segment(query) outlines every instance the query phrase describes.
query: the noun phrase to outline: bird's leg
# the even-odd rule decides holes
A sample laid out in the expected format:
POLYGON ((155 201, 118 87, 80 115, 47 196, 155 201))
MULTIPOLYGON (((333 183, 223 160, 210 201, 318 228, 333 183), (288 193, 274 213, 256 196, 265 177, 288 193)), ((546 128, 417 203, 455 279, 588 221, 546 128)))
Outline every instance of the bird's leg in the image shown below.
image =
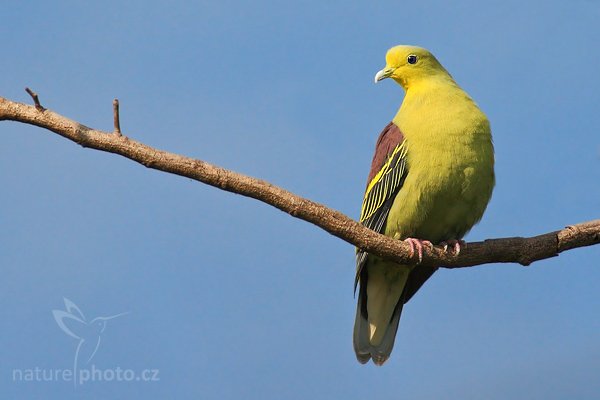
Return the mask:
POLYGON ((443 247, 444 251, 447 252, 449 246, 452 246, 455 254, 457 257, 460 253, 462 248, 466 248, 466 242, 463 240, 447 240, 439 243, 439 245, 443 247))
POLYGON ((407 238, 403 240, 408 243, 410 245, 411 251, 410 256, 413 257, 415 253, 415 249, 417 251, 419 262, 420 263, 422 262, 423 254, 423 246, 429 247, 432 250, 433 246, 431 242, 427 240, 423 240, 412 238, 407 238))

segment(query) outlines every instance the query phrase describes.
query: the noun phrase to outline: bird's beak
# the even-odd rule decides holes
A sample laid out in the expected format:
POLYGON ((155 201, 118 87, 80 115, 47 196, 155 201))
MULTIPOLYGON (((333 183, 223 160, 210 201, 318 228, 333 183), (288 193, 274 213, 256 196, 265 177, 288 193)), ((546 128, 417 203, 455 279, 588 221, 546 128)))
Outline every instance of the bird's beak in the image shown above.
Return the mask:
POLYGON ((108 320, 112 319, 125 315, 129 314, 129 312, 125 312, 123 313, 122 313, 115 315, 107 317, 103 317, 104 320, 108 320))
POLYGON ((385 68, 376 73, 376 74, 374 78, 374 82, 376 83, 382 80, 390 77, 393 73, 395 69, 393 68, 385 68))

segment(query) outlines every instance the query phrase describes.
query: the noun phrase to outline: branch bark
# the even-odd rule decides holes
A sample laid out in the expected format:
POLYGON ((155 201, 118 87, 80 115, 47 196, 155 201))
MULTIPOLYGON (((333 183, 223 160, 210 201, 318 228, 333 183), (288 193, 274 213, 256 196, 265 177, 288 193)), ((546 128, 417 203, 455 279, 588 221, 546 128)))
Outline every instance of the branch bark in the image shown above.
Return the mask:
MULTIPOLYGON (((195 159, 156 149, 129 138, 121 133, 118 112, 118 99, 114 103, 114 132, 105 132, 91 128, 42 107, 36 93, 27 89, 35 104, 31 106, 0 97, 0 121, 8 120, 37 126, 51 131, 84 147, 121 155, 150 168, 186 177, 227 191, 256 199, 275 207, 295 217, 311 223, 367 252, 405 264, 418 264, 418 256, 411 256, 410 246, 402 241, 392 239, 368 229, 341 213, 323 205, 301 197, 262 180, 247 176, 195 159)), ((458 256, 437 246, 432 249, 424 248, 422 265, 450 268, 459 268, 491 263, 516 263, 528 265, 536 261, 556 256, 563 251, 600 243, 600 219, 566 227, 568 228, 528 238, 517 237, 494 239, 469 243, 458 256)))

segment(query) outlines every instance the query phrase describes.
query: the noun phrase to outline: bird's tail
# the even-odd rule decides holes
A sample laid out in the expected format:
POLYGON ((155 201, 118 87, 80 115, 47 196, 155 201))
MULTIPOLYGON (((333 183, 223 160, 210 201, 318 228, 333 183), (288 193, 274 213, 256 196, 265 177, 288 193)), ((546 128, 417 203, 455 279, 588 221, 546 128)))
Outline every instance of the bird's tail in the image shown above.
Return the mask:
POLYGON ((353 339, 356 356, 360 363, 367 363, 371 358, 376 365, 382 365, 389 357, 393 348, 403 306, 402 293, 408 276, 409 270, 395 264, 386 266, 381 264, 366 267, 361 277, 353 339))

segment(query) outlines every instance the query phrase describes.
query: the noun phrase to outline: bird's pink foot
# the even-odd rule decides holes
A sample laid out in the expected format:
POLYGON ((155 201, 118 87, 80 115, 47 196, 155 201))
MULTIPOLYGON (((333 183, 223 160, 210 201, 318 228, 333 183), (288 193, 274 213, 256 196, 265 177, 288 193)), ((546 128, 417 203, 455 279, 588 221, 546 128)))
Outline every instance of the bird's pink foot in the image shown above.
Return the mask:
POLYGON ((429 247, 430 249, 434 248, 431 242, 427 240, 423 240, 412 238, 407 238, 403 240, 409 244, 411 249, 411 253, 410 256, 413 257, 416 251, 418 255, 419 263, 423 262, 422 261, 423 255, 423 246, 429 247))
POLYGON ((439 245, 443 247, 444 251, 447 252, 449 246, 452 246, 454 251, 455 255, 459 255, 461 251, 462 248, 466 248, 466 242, 463 240, 449 240, 439 243, 439 245))

